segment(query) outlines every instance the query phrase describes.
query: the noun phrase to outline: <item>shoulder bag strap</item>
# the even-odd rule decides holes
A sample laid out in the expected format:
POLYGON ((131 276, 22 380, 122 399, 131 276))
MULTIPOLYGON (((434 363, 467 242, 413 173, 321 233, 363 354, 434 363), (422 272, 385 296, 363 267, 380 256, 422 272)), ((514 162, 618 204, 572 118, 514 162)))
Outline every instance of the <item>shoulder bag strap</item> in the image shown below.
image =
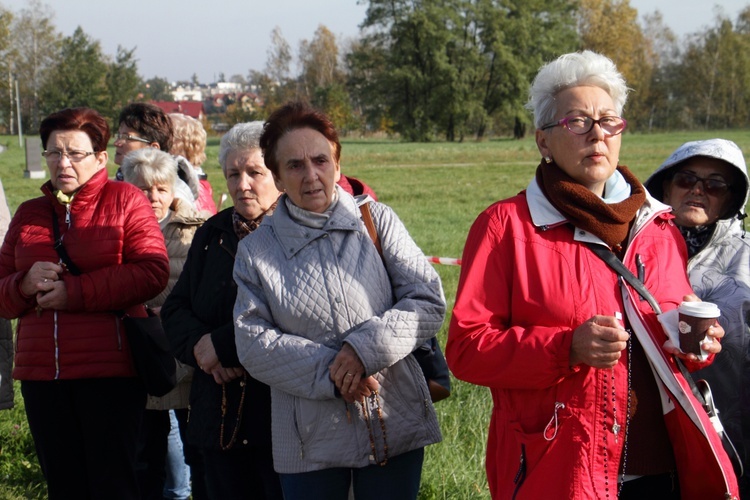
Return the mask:
POLYGON ((648 302, 657 315, 663 314, 657 300, 653 296, 640 279, 639 279, 626 267, 622 261, 618 258, 607 248, 599 244, 593 243, 588 243, 589 248, 611 267, 637 291, 642 298, 648 302))
POLYGON ((53 206, 52 211, 52 222, 54 238, 54 248, 59 256, 61 261, 72 275, 77 276, 81 274, 80 270, 71 260, 63 244, 63 238, 60 234, 59 222, 53 206))
POLYGON ((380 256, 383 260, 383 254, 382 247, 379 240, 379 236, 372 217, 370 210, 369 202, 363 204, 359 207, 362 217, 362 219, 367 229, 368 233, 380 256))

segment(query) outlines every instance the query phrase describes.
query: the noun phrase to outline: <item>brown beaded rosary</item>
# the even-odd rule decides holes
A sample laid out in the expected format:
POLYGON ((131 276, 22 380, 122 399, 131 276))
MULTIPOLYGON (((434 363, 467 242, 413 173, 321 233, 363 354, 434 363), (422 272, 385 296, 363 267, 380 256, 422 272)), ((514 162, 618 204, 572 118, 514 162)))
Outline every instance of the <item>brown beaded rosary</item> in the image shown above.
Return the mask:
POLYGON ((364 419, 368 430, 372 455, 373 459, 378 466, 385 466, 388 461, 388 449, 386 429, 379 397, 377 390, 373 390, 368 398, 362 403, 364 419), (383 437, 384 457, 382 461, 379 461, 376 449, 374 432, 373 432, 370 414, 370 409, 372 409, 379 420, 383 437))
POLYGON ((234 446, 240 426, 247 386, 247 372, 243 372, 242 380, 239 382, 242 389, 237 414, 235 425, 229 443, 224 444, 225 420, 227 412, 227 394, 226 383, 222 383, 221 419, 220 430, 220 446, 223 452, 230 449, 234 446))

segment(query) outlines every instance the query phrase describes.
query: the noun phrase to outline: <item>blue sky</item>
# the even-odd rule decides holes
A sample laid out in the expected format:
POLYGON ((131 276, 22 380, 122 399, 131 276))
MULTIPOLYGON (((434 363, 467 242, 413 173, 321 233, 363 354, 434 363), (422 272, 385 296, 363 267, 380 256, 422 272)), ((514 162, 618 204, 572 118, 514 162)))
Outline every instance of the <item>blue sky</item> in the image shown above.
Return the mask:
MULTIPOLYGON (((100 41, 105 54, 114 55, 119 44, 131 50, 134 46, 140 72, 144 78, 159 76, 171 80, 188 80, 195 72, 202 82, 210 83, 222 72, 227 78, 234 74, 247 75, 250 69, 262 70, 264 66, 272 28, 279 26, 295 53, 300 40, 312 38, 317 27, 322 24, 342 39, 355 36, 366 12, 366 4, 356 0, 213 0, 208 2, 197 0, 168 1, 162 0, 120 0, 115 2, 107 0, 54 0, 43 2, 54 14, 54 25, 66 36, 71 35, 79 24, 89 36, 100 41)), ((713 23, 715 5, 719 5, 732 20, 750 0, 728 0, 721 2, 703 2, 680 0, 631 0, 630 4, 642 14, 660 9, 666 23, 678 36, 693 32, 713 23)), ((16 12, 25 7, 30 0, 0 0, 0 4, 16 12)))

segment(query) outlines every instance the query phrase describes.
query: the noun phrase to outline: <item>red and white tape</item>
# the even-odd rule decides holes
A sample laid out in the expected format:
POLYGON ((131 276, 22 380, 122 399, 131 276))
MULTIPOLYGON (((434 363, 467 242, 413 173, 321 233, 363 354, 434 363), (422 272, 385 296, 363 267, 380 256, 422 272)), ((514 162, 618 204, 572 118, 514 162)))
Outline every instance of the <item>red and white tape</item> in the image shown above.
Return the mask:
POLYGON ((426 258, 430 263, 446 265, 450 265, 461 266, 461 259, 451 258, 446 257, 426 256, 426 258))

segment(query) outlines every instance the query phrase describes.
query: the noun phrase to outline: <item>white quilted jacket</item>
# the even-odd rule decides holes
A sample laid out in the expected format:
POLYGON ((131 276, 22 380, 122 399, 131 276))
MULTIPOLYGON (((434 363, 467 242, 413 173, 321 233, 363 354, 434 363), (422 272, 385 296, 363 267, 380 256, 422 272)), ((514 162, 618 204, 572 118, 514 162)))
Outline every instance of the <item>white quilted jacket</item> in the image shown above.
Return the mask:
POLYGON ((239 287, 234 312, 237 349, 240 361, 252 376, 272 387, 272 432, 275 469, 281 473, 297 473, 336 467, 363 467, 383 460, 387 452, 389 458, 442 440, 424 377, 411 352, 436 333, 444 320, 445 304, 440 279, 394 212, 387 206, 372 201, 371 212, 377 227, 388 272, 367 233, 355 199, 338 188, 339 200, 322 230, 303 226, 291 219, 283 196, 273 216, 265 218, 260 227, 240 242, 233 275, 239 287), (385 429, 385 437, 376 411, 368 405, 348 404, 337 397, 327 369, 344 342, 350 343, 361 359, 368 375, 374 375, 381 385, 379 397, 385 429))

